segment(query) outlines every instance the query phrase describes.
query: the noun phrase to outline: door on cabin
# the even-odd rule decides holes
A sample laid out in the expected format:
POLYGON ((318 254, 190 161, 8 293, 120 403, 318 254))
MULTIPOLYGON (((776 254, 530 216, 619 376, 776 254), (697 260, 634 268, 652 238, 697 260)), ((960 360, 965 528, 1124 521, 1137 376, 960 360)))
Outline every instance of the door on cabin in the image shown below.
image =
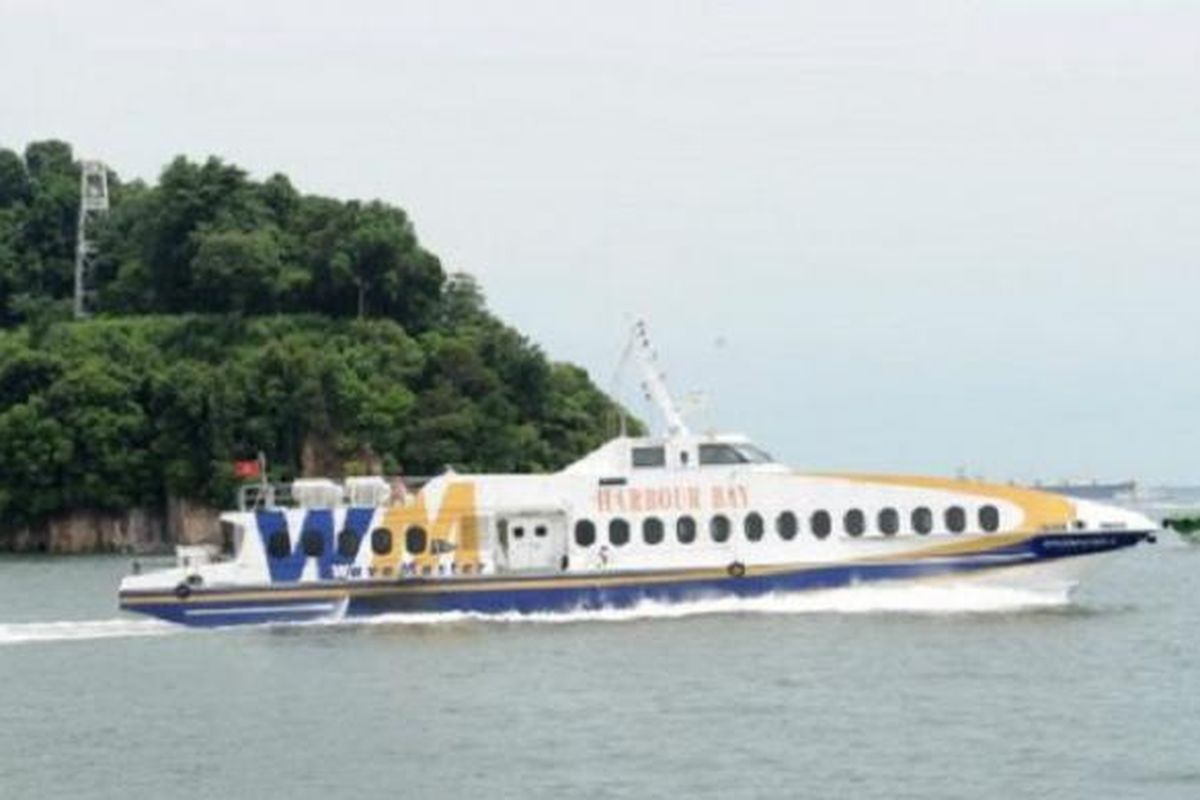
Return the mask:
POLYGON ((505 552, 508 569, 515 571, 545 571, 562 569, 567 550, 565 514, 556 513, 508 515, 499 520, 501 546, 505 552))

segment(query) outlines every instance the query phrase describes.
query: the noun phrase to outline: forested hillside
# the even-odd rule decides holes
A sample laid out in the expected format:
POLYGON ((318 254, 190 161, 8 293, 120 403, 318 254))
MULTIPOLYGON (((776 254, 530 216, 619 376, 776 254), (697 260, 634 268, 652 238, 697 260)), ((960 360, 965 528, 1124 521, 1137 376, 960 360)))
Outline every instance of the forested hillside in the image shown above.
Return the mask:
POLYGON ((266 452, 275 477, 292 477, 305 468, 344 473, 373 468, 425 475, 451 464, 460 469, 527 471, 557 468, 604 440, 616 409, 579 368, 549 362, 536 346, 488 312, 476 283, 466 275, 447 276, 438 258, 422 247, 405 212, 393 206, 302 195, 280 174, 259 182, 215 157, 201 164, 178 158, 165 169, 154 186, 109 175, 113 209, 100 225, 95 316, 81 323, 69 319, 80 173, 68 144, 50 141, 30 144, 22 154, 0 148, 0 531, 74 510, 161 506, 172 495, 224 506, 233 498, 232 462, 266 452))

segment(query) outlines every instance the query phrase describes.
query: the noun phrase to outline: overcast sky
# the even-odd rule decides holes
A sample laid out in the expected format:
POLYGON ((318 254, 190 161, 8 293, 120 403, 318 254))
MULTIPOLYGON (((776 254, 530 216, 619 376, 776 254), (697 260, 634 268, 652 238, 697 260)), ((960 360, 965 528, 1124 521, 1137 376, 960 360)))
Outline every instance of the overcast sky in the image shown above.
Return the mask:
POLYGON ((711 400, 696 424, 745 431, 786 460, 803 467, 980 474, 999 479, 1119 478, 1200 483, 1200 3, 1096 0, 753 2, 246 2, 0 0, 0 146, 59 136, 128 177, 154 178, 171 156, 217 154, 262 176, 282 170, 305 192, 389 200, 409 210, 424 241, 452 269, 476 274, 496 310, 556 357, 584 364, 603 386, 610 382, 629 313, 647 317, 677 393, 704 390, 711 400))

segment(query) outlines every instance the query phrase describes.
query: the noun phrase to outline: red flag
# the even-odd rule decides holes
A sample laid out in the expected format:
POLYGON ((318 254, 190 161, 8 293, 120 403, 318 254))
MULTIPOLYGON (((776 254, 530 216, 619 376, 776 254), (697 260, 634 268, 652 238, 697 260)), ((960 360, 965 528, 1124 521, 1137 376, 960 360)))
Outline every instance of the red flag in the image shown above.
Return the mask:
POLYGON ((253 479, 261 476, 261 466, 258 460, 240 460, 234 462, 233 469, 235 477, 242 479, 253 479))

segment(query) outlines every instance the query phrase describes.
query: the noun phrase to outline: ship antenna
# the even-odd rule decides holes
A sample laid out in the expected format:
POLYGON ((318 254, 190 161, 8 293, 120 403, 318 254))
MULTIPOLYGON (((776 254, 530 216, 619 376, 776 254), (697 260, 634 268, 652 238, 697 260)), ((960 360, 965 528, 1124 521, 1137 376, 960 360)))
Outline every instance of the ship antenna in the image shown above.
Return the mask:
POLYGON ((642 384, 647 396, 656 406, 666 422, 668 436, 688 435, 690 431, 679 410, 667 386, 665 375, 658 363, 657 355, 651 346, 644 321, 636 320, 631 331, 629 344, 626 349, 626 354, 631 354, 636 358, 642 377, 642 384))
MULTIPOLYGON (((625 367, 629 360, 633 349, 633 337, 631 334, 623 349, 611 379, 610 388, 610 396, 615 399, 620 397, 621 391, 621 381, 625 367)), ((618 435, 623 438, 627 435, 627 413, 623 404, 616 402, 617 411, 618 435)))

